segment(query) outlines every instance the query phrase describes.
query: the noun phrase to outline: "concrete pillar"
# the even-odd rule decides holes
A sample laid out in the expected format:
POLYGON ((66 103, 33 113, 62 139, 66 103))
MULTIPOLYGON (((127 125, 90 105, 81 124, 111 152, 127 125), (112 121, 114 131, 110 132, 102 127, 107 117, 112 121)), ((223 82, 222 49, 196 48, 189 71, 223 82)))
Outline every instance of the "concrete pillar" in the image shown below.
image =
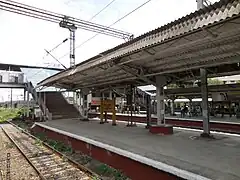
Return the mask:
POLYGON ((104 98, 104 94, 102 91, 101 95, 101 99, 100 108, 100 124, 104 124, 104 116, 103 103, 104 98))
POLYGON ((192 104, 192 98, 189 98, 189 116, 192 117, 192 113, 193 109, 192 104))
POLYGON ((25 103, 26 100, 26 89, 24 89, 23 99, 25 103))
POLYGON ((80 115, 84 114, 82 112, 82 101, 83 97, 82 96, 82 92, 80 90, 79 95, 79 109, 80 115))
POLYGON ((27 94, 27 111, 26 116, 29 117, 30 104, 29 91, 28 89, 27 94))
POLYGON ((44 110, 43 114, 44 112, 44 120, 46 120, 46 94, 47 93, 43 92, 43 102, 44 106, 42 107, 44 107, 43 112, 44 110))
MULTIPOLYGON (((39 102, 37 102, 41 110, 40 121, 42 121, 42 117, 44 117, 45 116, 43 106, 41 106, 41 94, 39 91, 39 94, 37 98, 37 101, 39 102)), ((45 118, 44 119, 45 121, 45 118)))
POLYGON ((166 78, 163 76, 157 76, 156 79, 156 86, 157 84, 156 91, 157 107, 157 125, 164 124, 165 124, 165 112, 164 95, 164 86, 166 83, 166 78))
POLYGON ((112 99, 113 97, 113 93, 111 89, 109 92, 109 99, 112 99))
POLYGON ((175 99, 171 99, 171 104, 170 102, 171 110, 171 115, 174 116, 175 115, 175 111, 174 104, 175 99))
POLYGON ((83 103, 82 107, 83 109, 83 114, 82 114, 84 117, 84 119, 88 119, 88 99, 87 98, 89 97, 86 97, 86 100, 85 97, 86 96, 88 95, 89 91, 85 90, 83 90, 81 91, 83 99, 82 101, 83 103))
POLYGON ((24 95, 23 93, 24 98, 23 96, 24 104, 23 115, 26 116, 26 110, 25 106, 26 98, 26 89, 24 87, 24 95))
POLYGON ((146 128, 149 128, 151 125, 151 96, 149 95, 148 94, 146 98, 148 99, 146 99, 147 101, 146 100, 147 113, 146 119, 147 123, 146 128))
POLYGON ((201 86, 202 102, 202 108, 203 124, 203 134, 201 135, 205 136, 209 136, 210 135, 209 120, 209 115, 208 98, 208 90, 207 77, 207 73, 206 69, 201 68, 200 70, 201 82, 201 86))

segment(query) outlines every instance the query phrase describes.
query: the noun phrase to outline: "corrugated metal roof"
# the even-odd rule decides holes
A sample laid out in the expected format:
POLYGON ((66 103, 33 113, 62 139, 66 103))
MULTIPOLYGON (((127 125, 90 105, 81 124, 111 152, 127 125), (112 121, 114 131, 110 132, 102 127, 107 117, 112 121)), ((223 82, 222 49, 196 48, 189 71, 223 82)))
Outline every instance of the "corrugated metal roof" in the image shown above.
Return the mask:
POLYGON ((147 46, 150 46, 176 37, 204 27, 205 26, 227 19, 240 14, 240 0, 221 0, 215 3, 214 4, 197 11, 163 26, 148 32, 140 36, 135 38, 132 40, 117 46, 113 48, 103 52, 98 55, 93 57, 88 60, 78 64, 78 66, 95 59, 101 59, 103 54, 104 56, 112 54, 109 58, 113 58, 121 56, 143 48, 147 46))
MULTIPOLYGON (((151 46, 177 37, 182 35, 202 28, 209 25, 232 17, 240 14, 240 0, 222 0, 213 5, 205 8, 180 19, 177 20, 166 25, 144 34, 138 37, 133 40, 118 46, 102 53, 100 53, 108 57, 108 59, 116 58, 139 50, 148 46, 151 46)), ((96 57, 96 59, 100 59, 103 57, 96 57)))
MULTIPOLYGON (((69 72, 72 74, 84 70, 91 67, 86 67, 86 65, 96 66, 102 64, 111 60, 119 58, 140 50, 144 48, 167 42, 186 34, 200 30, 206 26, 214 25, 227 19, 232 18, 235 16, 239 16, 240 12, 240 0, 221 0, 215 3, 214 4, 197 11, 177 20, 151 31, 144 34, 132 40, 115 47, 104 52, 100 53, 100 55, 95 56, 83 62, 76 65, 76 68, 69 72)), ((63 76, 67 76, 70 74, 66 72, 63 76)), ((60 75, 64 72, 60 72, 59 75, 60 75)))

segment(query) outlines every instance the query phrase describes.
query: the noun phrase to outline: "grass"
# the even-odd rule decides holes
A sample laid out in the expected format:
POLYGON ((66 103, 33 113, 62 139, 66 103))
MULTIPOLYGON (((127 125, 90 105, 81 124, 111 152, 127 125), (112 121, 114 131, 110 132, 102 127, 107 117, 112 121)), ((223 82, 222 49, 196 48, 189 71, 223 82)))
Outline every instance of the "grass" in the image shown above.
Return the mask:
MULTIPOLYGON (((98 163, 95 165, 92 164, 89 168, 97 174, 98 174, 103 177, 108 177, 115 180, 126 180, 128 179, 122 172, 111 167, 105 164, 101 163, 98 163)), ((44 133, 40 132, 41 133, 34 133, 34 137, 35 136, 55 149, 61 152, 67 156, 73 153, 73 149, 69 146, 60 141, 49 139, 44 133)), ((84 164, 90 163, 91 164, 92 159, 90 156, 86 155, 82 155, 82 158, 81 163, 84 164)), ((36 140, 35 143, 36 145, 40 146, 43 144, 38 140, 36 140)), ((93 180, 98 180, 98 177, 93 177, 93 180)), ((63 156, 63 160, 65 159, 63 156)))
POLYGON ((124 174, 120 172, 120 171, 110 167, 111 166, 109 166, 105 164, 102 164, 98 166, 95 171, 96 171, 97 174, 100 174, 104 176, 113 176, 115 180, 126 180, 127 178, 124 174))
POLYGON ((16 109, 4 108, 0 108, 0 123, 2 123, 10 119, 21 117, 20 116, 22 112, 22 109, 14 108, 16 109))
POLYGON ((64 153, 72 153, 72 148, 70 146, 66 146, 63 142, 57 141, 50 139, 49 139, 42 133, 39 133, 35 134, 36 137, 45 142, 52 147, 58 151, 64 153))

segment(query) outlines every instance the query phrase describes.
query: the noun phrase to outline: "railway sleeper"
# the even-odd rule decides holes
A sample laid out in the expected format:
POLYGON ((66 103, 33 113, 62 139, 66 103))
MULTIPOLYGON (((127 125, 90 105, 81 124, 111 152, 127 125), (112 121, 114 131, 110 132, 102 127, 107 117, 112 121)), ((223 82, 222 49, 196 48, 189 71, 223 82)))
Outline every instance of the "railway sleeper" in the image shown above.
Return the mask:
MULTIPOLYGON (((48 165, 48 168, 52 168, 58 166, 65 166, 68 164, 64 163, 60 163, 62 164, 56 164, 48 165)), ((45 168, 41 165, 43 164, 37 164, 36 167, 41 170, 41 169, 45 168)))

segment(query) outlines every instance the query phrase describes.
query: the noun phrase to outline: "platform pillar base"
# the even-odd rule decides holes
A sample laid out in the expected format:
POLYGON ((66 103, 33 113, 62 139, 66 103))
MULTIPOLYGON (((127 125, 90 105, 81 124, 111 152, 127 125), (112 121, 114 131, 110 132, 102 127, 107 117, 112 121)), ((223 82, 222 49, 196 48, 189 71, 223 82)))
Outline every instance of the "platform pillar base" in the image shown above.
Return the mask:
POLYGON ((151 125, 149 128, 149 132, 155 134, 160 134, 169 135, 173 134, 173 126, 171 125, 164 124, 160 125, 151 125))
POLYGON ((214 139, 213 135, 212 135, 209 133, 202 133, 200 136, 203 138, 207 138, 214 139))
POLYGON ((117 124, 116 123, 112 123, 112 126, 117 126, 117 124))
POLYGON ((145 128, 148 129, 150 128, 150 125, 146 125, 145 128))
POLYGON ((89 121, 89 119, 87 118, 80 118, 81 121, 89 121))
POLYGON ((125 126, 130 127, 137 127, 137 125, 135 124, 128 124, 125 126))

